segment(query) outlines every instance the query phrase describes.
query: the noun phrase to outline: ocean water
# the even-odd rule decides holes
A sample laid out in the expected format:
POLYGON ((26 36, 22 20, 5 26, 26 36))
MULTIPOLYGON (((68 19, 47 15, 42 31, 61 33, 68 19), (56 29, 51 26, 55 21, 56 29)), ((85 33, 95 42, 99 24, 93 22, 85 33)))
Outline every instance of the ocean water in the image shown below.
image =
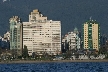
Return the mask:
POLYGON ((108 62, 53 62, 45 63, 41 62, 43 63, 24 63, 20 64, 22 63, 14 64, 0 64, 0 72, 108 72, 108 62))

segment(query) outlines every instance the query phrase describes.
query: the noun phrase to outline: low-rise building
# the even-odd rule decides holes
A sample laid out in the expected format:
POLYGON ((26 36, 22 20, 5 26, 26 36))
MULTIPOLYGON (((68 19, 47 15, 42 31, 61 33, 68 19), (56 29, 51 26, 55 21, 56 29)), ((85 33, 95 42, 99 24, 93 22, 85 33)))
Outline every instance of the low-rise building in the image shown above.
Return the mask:
POLYGON ((67 32, 69 33, 65 35, 62 40, 62 51, 63 49, 67 50, 80 49, 80 41, 81 43, 80 38, 78 34, 78 29, 76 27, 73 32, 71 31, 72 32, 67 32))

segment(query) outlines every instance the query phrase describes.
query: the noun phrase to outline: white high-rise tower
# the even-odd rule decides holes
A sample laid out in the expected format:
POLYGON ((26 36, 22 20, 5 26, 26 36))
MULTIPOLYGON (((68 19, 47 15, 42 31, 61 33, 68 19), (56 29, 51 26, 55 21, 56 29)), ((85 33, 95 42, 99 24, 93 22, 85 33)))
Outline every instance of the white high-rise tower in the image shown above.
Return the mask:
POLYGON ((37 10, 33 10, 29 16, 29 22, 23 22, 23 48, 25 44, 27 46, 29 55, 32 55, 33 52, 38 53, 40 55, 42 55, 44 53, 48 53, 50 55, 56 55, 60 53, 61 51, 61 23, 62 22, 58 21, 47 20, 47 17, 45 17, 36 9, 37 10))

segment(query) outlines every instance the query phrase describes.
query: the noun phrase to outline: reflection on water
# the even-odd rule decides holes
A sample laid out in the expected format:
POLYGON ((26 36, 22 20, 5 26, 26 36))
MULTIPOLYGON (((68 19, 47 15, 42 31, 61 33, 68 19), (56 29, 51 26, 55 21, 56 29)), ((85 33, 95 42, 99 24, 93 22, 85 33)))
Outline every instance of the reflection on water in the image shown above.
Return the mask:
POLYGON ((60 62, 52 62, 50 63, 32 63, 18 64, 0 64, 0 72, 108 72, 108 63, 106 62, 62 62, 64 63, 60 62))

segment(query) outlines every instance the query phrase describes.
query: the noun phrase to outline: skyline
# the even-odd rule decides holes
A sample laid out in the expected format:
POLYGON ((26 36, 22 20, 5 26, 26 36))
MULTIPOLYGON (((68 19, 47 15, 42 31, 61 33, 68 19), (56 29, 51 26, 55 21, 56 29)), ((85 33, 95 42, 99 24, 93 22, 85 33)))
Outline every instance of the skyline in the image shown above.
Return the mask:
POLYGON ((108 7, 107 5, 108 1, 102 1, 100 0, 96 1, 92 1, 94 0, 89 1, 83 0, 85 1, 72 0, 74 1, 69 0, 65 2, 63 0, 57 1, 58 0, 50 1, 42 1, 36 0, 38 1, 32 0, 33 1, 29 0, 27 1, 25 0, 21 1, 13 0, 14 1, 6 2, 0 2, 1 9, 2 16, 1 14, 0 16, 3 18, 0 18, 0 30, 4 32, 3 33, 1 32, 0 34, 4 34, 8 29, 9 31, 9 23, 8 19, 13 16, 16 15, 17 17, 17 15, 22 18, 22 21, 28 21, 28 14, 34 9, 39 9, 39 11, 41 11, 43 15, 47 16, 49 18, 47 19, 58 20, 62 22, 62 35, 66 34, 68 31, 72 31, 76 26, 79 30, 82 30, 82 25, 85 21, 89 20, 89 19, 92 15, 92 19, 95 20, 100 23, 101 31, 102 34, 107 34, 107 31, 106 30, 108 25, 106 24, 108 23, 107 20, 108 7), (1 7, 5 7, 3 8, 1 8, 1 7))

